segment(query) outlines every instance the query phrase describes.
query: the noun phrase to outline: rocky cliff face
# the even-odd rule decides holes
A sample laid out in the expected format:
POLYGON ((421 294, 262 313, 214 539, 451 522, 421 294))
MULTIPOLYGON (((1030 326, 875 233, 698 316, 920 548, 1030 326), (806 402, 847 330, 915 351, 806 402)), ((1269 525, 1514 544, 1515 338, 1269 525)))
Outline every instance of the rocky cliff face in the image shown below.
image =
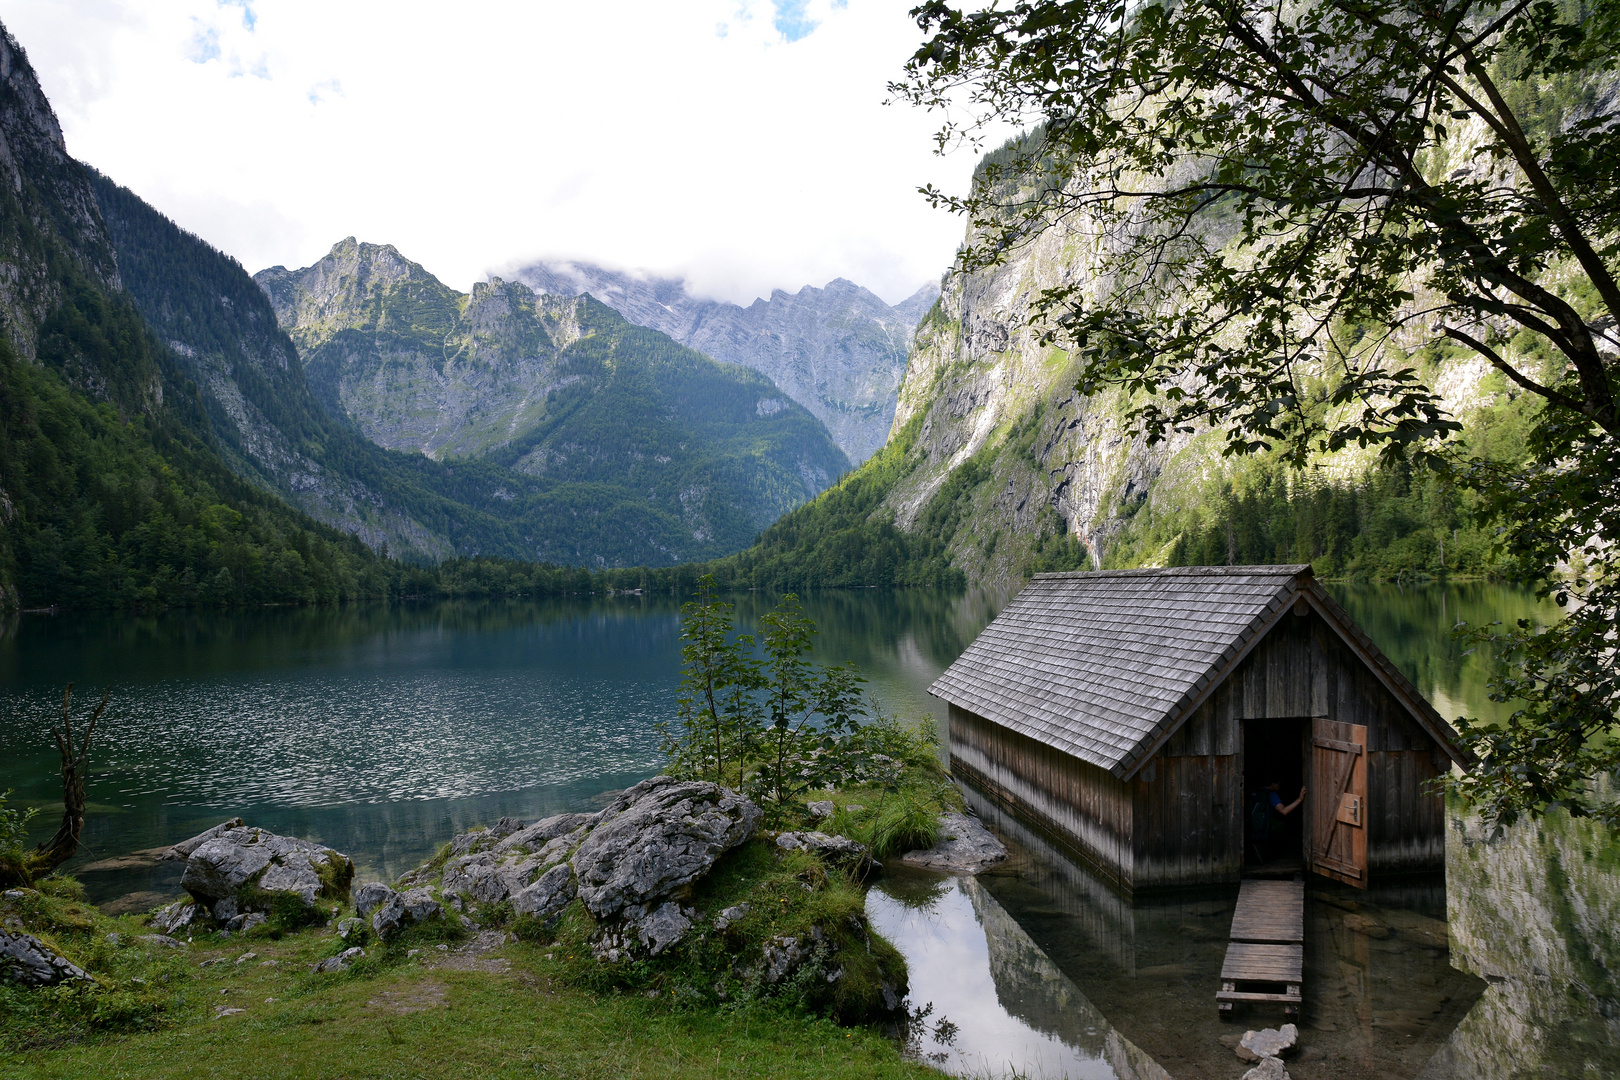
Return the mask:
POLYGON ((22 357, 33 359, 39 327, 63 297, 60 276, 49 265, 52 256, 64 257, 76 271, 101 288, 118 289, 118 267, 84 168, 67 154, 60 126, 21 47, 7 30, 0 29, 0 192, 0 236, 6 252, 5 273, 0 274, 0 313, 6 334, 22 357))
MULTIPOLYGON (((154 331, 168 345, 198 387, 222 453, 234 471, 279 494, 311 516, 402 556, 435 560, 457 553, 458 543, 442 528, 425 524, 421 497, 433 478, 405 477, 399 464, 331 420, 312 397, 296 353, 264 296, 236 262, 180 229, 132 193, 104 177, 95 178, 95 193, 124 272, 126 287, 154 331)), ((488 551, 492 538, 480 535, 470 545, 488 551)), ((470 522, 479 517, 478 511, 463 507, 461 516, 470 522)))
POLYGON ((299 272, 275 266, 255 276, 271 300, 279 321, 298 346, 311 387, 333 415, 349 417, 370 440, 390 449, 419 452, 433 458, 475 456, 529 431, 545 417, 548 395, 559 386, 558 349, 569 344, 574 310, 570 300, 536 296, 527 286, 496 280, 475 285, 470 296, 455 292, 390 246, 359 244, 352 237, 336 244, 326 258, 299 272))
POLYGON ((521 525, 529 558, 603 565, 667 564, 739 551, 774 518, 818 494, 848 468, 848 461, 816 418, 757 372, 712 360, 653 330, 632 324, 591 297, 539 295, 524 284, 493 279, 462 295, 390 247, 358 243, 350 238, 305 270, 270 268, 255 277, 296 345, 311 388, 328 410, 382 447, 439 458, 459 469, 509 477, 493 496, 506 501, 501 515, 521 525))
POLYGON ((541 292, 563 295, 590 294, 636 324, 655 329, 713 358, 758 370, 823 422, 852 463, 860 464, 885 444, 913 330, 940 290, 931 283, 894 308, 855 283, 839 278, 823 288, 805 287, 793 294, 779 290, 747 307, 692 297, 680 280, 635 277, 586 264, 532 264, 514 275, 541 292))

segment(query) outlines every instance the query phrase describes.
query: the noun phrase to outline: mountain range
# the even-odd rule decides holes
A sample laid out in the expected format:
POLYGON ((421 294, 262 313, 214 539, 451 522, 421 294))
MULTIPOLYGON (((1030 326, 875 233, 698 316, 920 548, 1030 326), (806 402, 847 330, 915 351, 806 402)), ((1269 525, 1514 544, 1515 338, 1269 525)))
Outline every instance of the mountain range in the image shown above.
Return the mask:
POLYGON ((939 284, 929 283, 894 307, 866 289, 840 277, 822 288, 807 286, 792 294, 779 289, 747 306, 691 296, 682 280, 637 276, 576 261, 528 264, 512 275, 542 292, 559 295, 589 294, 637 324, 663 332, 679 342, 712 357, 758 370, 823 422, 852 463, 861 464, 887 442, 915 328, 940 294, 939 284))

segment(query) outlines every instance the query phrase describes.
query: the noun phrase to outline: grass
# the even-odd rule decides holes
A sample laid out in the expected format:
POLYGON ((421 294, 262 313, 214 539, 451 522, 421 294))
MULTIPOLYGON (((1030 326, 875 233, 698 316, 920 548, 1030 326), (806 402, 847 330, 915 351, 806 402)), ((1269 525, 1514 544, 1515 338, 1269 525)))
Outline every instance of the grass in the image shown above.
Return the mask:
MULTIPOLYGON (((106 918, 59 883, 20 902, 5 901, 4 917, 17 917, 99 977, 94 989, 29 991, 0 983, 0 1050, 7 1078, 284 1077, 292 1078, 507 1077, 925 1077, 937 1074, 904 1059, 895 1043, 876 1027, 846 1027, 806 1015, 785 1001, 749 1001, 745 995, 720 1005, 611 987, 596 991, 580 987, 578 965, 565 958, 566 927, 555 942, 513 941, 483 959, 505 958, 508 970, 453 970, 433 966, 457 955, 424 940, 369 947, 370 957, 347 973, 317 976, 308 967, 348 945, 327 928, 229 938, 198 934, 187 949, 151 948, 132 939, 150 931, 136 916, 106 918), (224 1007, 244 1009, 240 1014, 215 1016, 224 1007)), ((773 911, 752 933, 785 916, 773 911)))

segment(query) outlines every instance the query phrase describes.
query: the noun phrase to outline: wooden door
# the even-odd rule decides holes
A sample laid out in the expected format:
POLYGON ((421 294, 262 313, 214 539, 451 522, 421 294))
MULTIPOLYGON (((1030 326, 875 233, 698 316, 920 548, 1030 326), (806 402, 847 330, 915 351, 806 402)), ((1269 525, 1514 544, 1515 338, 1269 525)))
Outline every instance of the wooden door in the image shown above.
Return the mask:
POLYGON ((1366 727, 1314 717, 1311 723, 1309 785, 1308 852, 1313 871, 1360 888, 1367 888, 1367 849, 1366 822, 1367 806, 1366 727))

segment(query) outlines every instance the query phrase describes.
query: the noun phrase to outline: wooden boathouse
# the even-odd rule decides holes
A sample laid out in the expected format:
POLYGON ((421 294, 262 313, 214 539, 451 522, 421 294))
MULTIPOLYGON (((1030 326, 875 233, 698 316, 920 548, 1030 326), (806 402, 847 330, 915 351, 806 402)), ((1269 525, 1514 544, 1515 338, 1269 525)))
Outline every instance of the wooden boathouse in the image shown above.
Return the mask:
POLYGON ((1308 565, 1214 567, 1038 574, 929 689, 948 704, 952 770, 1096 868, 1111 884, 1125 891, 1238 881, 1257 859, 1296 865, 1361 888, 1376 876, 1444 868, 1444 803, 1426 782, 1468 761, 1445 721, 1316 582, 1308 565), (1258 844, 1249 827, 1251 800, 1272 781, 1291 802, 1302 785, 1309 792, 1286 833, 1258 844))

